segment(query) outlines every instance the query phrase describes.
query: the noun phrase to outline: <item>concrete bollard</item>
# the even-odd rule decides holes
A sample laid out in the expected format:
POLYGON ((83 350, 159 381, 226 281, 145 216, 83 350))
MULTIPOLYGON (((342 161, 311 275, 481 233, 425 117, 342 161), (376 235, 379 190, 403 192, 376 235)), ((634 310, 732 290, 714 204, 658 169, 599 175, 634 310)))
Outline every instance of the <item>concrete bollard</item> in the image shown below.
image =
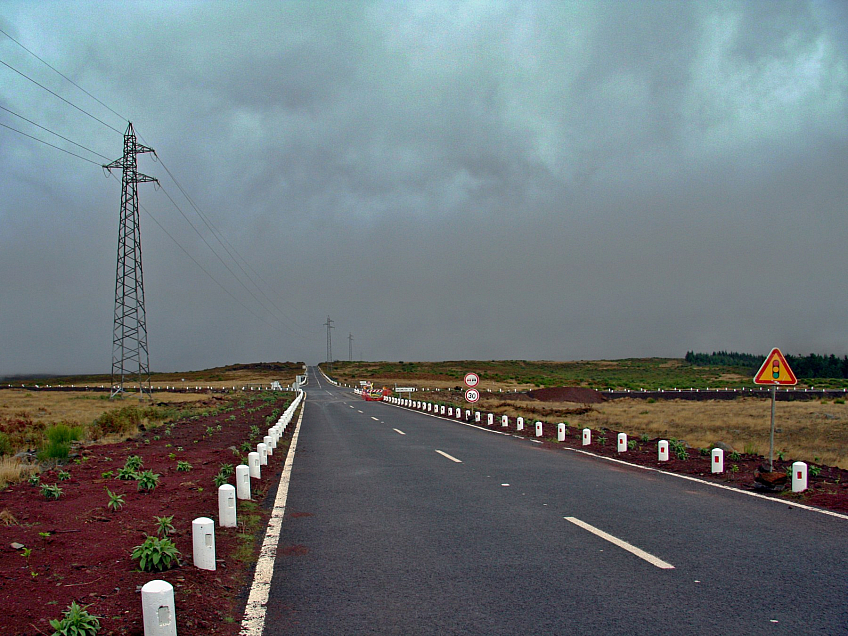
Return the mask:
POLYGON ((487 415, 487 425, 493 425, 494 421, 494 415, 490 413, 488 414, 487 415))
POLYGON ((721 474, 724 470, 724 453, 723 449, 719 448, 713 448, 711 452, 711 472, 721 474))
POLYGON ((465 412, 465 420, 470 420, 471 416, 471 411, 468 409, 466 409, 465 412))
POLYGON ((540 438, 543 434, 543 427, 542 422, 538 421, 535 424, 535 436, 540 438))
POLYGON ((566 433, 566 425, 563 423, 559 423, 557 426, 557 438, 559 442, 565 441, 566 433))
POLYGON ((433 407, 432 403, 427 403, 427 410, 428 412, 432 412, 432 407, 433 407))
POLYGON ((152 580, 143 585, 141 589, 141 596, 143 620, 143 628, 144 636, 177 636, 176 626, 175 607, 173 586, 168 582, 161 580, 152 580))
POLYGON ((249 500, 251 496, 250 491, 250 480, 249 467, 246 465, 242 464, 237 466, 235 471, 236 479, 236 493, 238 499, 249 500))
POLYGON ((508 427, 508 416, 506 415, 502 415, 501 419, 501 423, 502 427, 508 427))
POLYGON ((660 440, 658 444, 658 461, 669 461, 669 442, 666 440, 660 440))
POLYGON ((249 474, 251 478, 261 478, 260 457, 259 453, 254 451, 248 454, 248 458, 249 474))
POLYGON ((266 447, 267 455, 272 457, 273 453, 273 447, 274 445, 272 436, 264 436, 263 441, 266 447))
POLYGON ((808 475, 808 467, 805 462, 797 461, 792 464, 792 492, 801 492, 807 489, 808 475))
POLYGON ((474 417, 476 423, 481 423, 481 416, 482 416, 481 412, 475 410, 474 417))
POLYGON ((211 519, 204 517, 193 519, 192 526, 193 552, 193 561, 196 568, 214 571, 216 568, 215 553, 214 523, 211 519))
POLYGON ((440 413, 441 415, 445 415, 446 413, 446 408, 443 404, 440 408, 440 413))
POLYGON ((453 407, 448 407, 447 412, 447 416, 449 417, 453 417, 453 407))
POLYGON ((619 433, 617 437, 617 453, 627 452, 627 437, 626 433, 619 433))
POLYGON ((591 441, 591 429, 585 427, 582 431, 582 445, 585 446, 590 445, 591 441))
POLYGON ((236 527, 236 491, 235 487, 229 484, 225 484, 219 487, 218 492, 219 522, 219 526, 224 527, 236 527))
POLYGON ((268 465, 268 456, 267 447, 264 442, 257 444, 257 451, 259 455, 260 459, 260 465, 268 465))
POLYGON ((524 418, 519 416, 516 420, 516 427, 518 431, 520 431, 524 429, 524 418))

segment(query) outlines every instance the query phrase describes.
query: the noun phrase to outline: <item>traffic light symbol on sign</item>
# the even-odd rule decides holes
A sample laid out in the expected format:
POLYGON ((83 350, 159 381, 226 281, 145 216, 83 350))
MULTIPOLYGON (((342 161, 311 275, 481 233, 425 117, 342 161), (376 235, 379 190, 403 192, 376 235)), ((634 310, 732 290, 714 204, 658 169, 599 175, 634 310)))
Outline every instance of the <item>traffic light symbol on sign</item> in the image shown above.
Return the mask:
POLYGON ((780 378, 780 364, 779 359, 775 358, 772 363, 772 377, 776 380, 780 378))
POLYGON ((795 385, 797 380, 783 355, 778 348, 774 348, 766 358, 753 380, 755 384, 776 385, 795 385))

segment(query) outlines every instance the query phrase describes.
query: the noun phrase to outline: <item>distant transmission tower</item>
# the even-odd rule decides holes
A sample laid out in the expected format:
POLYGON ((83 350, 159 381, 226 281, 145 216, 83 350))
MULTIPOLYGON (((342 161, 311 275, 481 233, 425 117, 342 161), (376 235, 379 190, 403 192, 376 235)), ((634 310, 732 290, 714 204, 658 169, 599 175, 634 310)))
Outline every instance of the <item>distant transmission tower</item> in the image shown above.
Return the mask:
POLYGON ((140 397, 151 394, 143 281, 142 258, 137 184, 143 182, 159 182, 154 178, 138 173, 136 155, 155 151, 137 142, 132 124, 128 123, 124 138, 124 153, 122 157, 103 167, 109 170, 122 168, 122 192, 117 257, 111 379, 111 397, 124 393, 125 377, 136 375, 140 397))
POLYGON ((332 360, 333 362, 332 352, 331 329, 336 328, 332 326, 332 321, 328 314, 327 322, 323 324, 327 327, 327 360, 328 368, 332 370, 332 360))
POLYGON ((352 334, 349 334, 348 341, 349 339, 349 361, 353 361, 353 347, 352 349, 353 338, 352 334))

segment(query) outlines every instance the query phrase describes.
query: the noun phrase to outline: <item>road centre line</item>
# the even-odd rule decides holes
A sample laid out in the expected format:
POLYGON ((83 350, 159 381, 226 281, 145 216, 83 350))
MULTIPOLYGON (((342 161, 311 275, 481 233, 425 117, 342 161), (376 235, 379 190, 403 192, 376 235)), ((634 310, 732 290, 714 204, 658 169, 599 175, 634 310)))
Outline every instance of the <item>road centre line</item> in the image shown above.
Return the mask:
POLYGON ((460 460, 440 450, 436 449, 435 452, 454 462, 458 463, 462 463, 462 460, 460 460))
POLYGON ((575 525, 584 529, 597 536, 610 542, 661 569, 675 569, 674 566, 638 548, 627 542, 620 539, 576 518, 566 516, 565 519, 575 525))
POLYGON ((407 435, 404 432, 396 428, 393 428, 394 431, 401 435, 407 435))
POLYGON ((357 412, 361 413, 362 415, 363 413, 363 411, 357 409, 357 412))
POLYGON ((379 421, 379 419, 373 416, 370 418, 375 421, 379 421))

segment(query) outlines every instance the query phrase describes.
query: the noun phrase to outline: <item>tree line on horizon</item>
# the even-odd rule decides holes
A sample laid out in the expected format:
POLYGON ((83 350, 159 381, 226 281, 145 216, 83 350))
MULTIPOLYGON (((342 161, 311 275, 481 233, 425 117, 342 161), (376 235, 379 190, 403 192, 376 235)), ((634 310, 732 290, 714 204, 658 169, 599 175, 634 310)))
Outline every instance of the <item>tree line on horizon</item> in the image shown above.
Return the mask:
MULTIPOLYGON (((797 378, 848 378, 848 354, 841 359, 833 354, 827 355, 811 354, 805 356, 799 355, 785 355, 786 361, 797 378)), ((721 351, 708 354, 688 351, 683 360, 694 366, 727 366, 742 367, 748 369, 752 372, 756 372, 765 360, 767 356, 744 353, 721 351)))

